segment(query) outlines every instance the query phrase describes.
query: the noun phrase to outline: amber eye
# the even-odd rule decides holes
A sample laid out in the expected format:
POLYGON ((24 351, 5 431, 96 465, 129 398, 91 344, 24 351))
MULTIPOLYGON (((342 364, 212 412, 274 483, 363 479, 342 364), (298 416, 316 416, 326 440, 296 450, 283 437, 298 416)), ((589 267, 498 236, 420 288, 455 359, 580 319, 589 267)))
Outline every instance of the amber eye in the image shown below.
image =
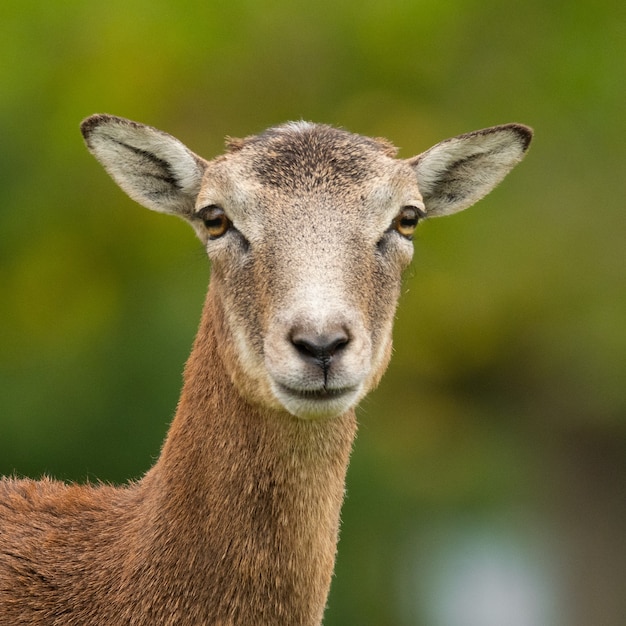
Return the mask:
POLYGON ((210 205, 201 210, 198 215, 203 222, 210 239, 215 239, 224 235, 232 225, 225 213, 220 207, 214 205, 210 205))
POLYGON ((395 218, 392 225, 395 230, 401 235, 409 239, 411 239, 419 221, 425 215, 422 209, 415 206, 405 206, 395 218))

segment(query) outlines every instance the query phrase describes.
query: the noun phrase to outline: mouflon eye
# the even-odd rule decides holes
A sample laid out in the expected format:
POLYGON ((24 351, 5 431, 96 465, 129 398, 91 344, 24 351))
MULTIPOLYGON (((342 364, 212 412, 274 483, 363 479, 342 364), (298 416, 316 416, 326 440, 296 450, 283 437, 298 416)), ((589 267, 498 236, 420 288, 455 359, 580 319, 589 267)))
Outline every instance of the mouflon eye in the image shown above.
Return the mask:
POLYGON ((215 205, 210 205, 200 210, 198 216, 203 222, 210 239, 216 239, 224 235, 228 230, 232 224, 226 215, 223 209, 215 205))
POLYGON ((407 205, 403 208, 394 219, 392 226, 398 233, 406 238, 411 239, 419 221, 425 214, 423 210, 416 206, 407 205))

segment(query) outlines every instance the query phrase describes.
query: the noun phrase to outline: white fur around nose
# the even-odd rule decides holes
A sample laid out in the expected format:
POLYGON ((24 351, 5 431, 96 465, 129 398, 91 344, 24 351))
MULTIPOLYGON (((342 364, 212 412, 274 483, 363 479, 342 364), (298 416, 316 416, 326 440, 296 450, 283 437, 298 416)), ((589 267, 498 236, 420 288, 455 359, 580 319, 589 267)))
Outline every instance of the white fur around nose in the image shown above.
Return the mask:
POLYGON ((279 403, 296 416, 306 418, 338 415, 353 407, 367 391, 366 385, 372 366, 372 343, 360 313, 325 286, 318 284, 302 285, 293 299, 294 305, 278 312, 272 318, 264 343, 265 366, 269 376, 271 389, 279 403), (349 341, 333 359, 326 374, 318 365, 303 357, 292 340, 294 330, 313 336, 329 336, 339 331, 344 332, 349 341), (324 391, 337 392, 346 391, 328 400, 314 402, 306 396, 324 391))

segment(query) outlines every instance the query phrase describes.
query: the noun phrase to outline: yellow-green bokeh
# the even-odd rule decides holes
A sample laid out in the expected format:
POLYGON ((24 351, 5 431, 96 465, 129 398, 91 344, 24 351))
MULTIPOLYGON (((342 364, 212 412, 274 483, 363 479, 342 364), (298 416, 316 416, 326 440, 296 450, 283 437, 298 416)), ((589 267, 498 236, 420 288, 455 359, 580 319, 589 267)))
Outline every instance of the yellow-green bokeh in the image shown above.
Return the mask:
MULTIPOLYGON (((394 361, 379 390, 364 402, 348 487, 338 565, 325 624, 458 626, 436 607, 452 576, 433 589, 419 580, 439 580, 421 559, 444 563, 437 545, 468 546, 459 537, 482 538, 476 527, 533 544, 525 554, 544 554, 523 571, 540 571, 548 599, 542 614, 551 626, 617 625, 626 612, 626 594, 610 581, 625 579, 626 481, 626 115, 626 10, 618 0, 344 0, 309 2, 281 0, 179 1, 4 0, 0 16, 0 472, 33 475, 48 473, 65 479, 119 481, 140 476, 153 462, 176 404, 182 368, 194 334, 209 273, 200 245, 182 222, 144 210, 125 198, 84 149, 77 125, 93 112, 115 113, 163 128, 207 158, 220 153, 224 135, 244 136, 288 119, 310 119, 393 140, 406 158, 451 135, 514 120, 534 126, 537 135, 527 160, 492 195, 465 213, 421 226, 396 325, 394 361)), ((484 554, 503 555, 497 540, 484 554)))

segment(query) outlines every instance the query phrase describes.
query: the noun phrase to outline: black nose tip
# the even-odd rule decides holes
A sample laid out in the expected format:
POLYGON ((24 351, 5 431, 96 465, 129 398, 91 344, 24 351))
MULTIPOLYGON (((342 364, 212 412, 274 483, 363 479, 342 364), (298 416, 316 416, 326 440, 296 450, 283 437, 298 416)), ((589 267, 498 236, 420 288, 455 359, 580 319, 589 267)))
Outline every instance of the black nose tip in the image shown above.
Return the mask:
POLYGON ((291 341, 303 359, 312 361, 321 367, 326 370, 337 353, 344 349, 349 342, 349 337, 346 331, 342 329, 331 333, 319 334, 300 331, 294 331, 291 335, 291 341))

